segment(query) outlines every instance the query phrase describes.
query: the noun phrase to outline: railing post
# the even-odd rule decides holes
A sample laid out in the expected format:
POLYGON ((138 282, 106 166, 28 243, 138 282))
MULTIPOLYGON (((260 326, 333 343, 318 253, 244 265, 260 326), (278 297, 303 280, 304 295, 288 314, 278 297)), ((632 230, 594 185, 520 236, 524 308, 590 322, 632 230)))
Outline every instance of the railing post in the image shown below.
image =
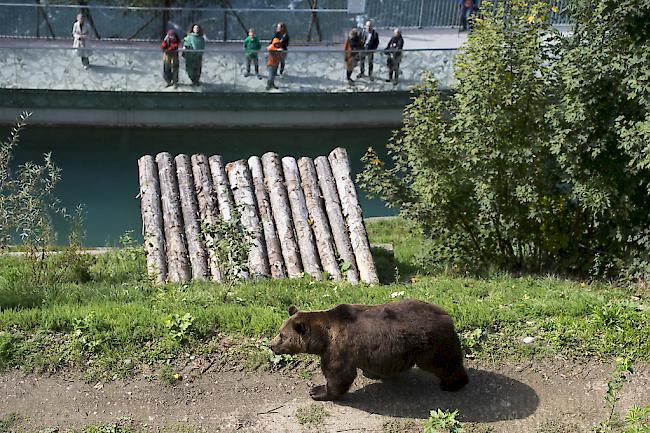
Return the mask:
POLYGON ((424 8, 424 4, 425 0, 421 0, 420 3, 420 9, 418 23, 418 28, 422 28, 422 24, 424 8))

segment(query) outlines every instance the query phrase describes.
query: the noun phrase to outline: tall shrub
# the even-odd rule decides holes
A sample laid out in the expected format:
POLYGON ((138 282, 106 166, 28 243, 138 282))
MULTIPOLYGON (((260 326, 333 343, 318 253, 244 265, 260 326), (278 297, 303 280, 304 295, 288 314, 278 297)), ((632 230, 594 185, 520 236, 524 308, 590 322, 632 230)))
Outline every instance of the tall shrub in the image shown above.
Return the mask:
POLYGON ((567 40, 558 67, 561 79, 562 94, 556 109, 549 114, 554 130, 552 150, 565 174, 565 182, 571 186, 570 198, 578 207, 573 224, 580 227, 581 255, 591 263, 593 272, 601 273, 614 272, 625 268, 638 277, 645 277, 648 271, 648 250, 650 243, 648 224, 650 217, 650 72, 650 2, 643 0, 601 0, 595 1, 575 0, 569 11, 575 23, 572 34, 567 40))
POLYGON ((549 264, 572 242, 567 229, 570 219, 570 205, 548 145, 551 133, 545 114, 553 104, 556 78, 552 60, 557 57, 558 36, 545 18, 552 8, 546 1, 527 2, 523 0, 513 0, 488 7, 456 59, 455 72, 457 83, 453 96, 442 100, 435 81, 429 76, 405 112, 404 125, 387 146, 393 163, 389 167, 370 149, 364 158, 366 169, 359 177, 360 185, 371 194, 381 197, 391 206, 399 207, 403 216, 418 223, 438 244, 437 257, 443 260, 454 258, 481 264, 493 263, 516 268, 527 266, 539 268, 549 264))

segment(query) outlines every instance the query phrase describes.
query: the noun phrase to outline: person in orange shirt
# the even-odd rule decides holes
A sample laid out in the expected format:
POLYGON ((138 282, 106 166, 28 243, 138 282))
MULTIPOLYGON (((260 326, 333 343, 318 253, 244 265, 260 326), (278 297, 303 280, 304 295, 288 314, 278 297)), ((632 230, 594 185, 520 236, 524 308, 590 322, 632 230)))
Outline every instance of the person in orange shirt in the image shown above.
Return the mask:
POLYGON ((354 68, 357 66, 359 59, 359 52, 363 47, 363 43, 356 28, 351 29, 344 45, 344 56, 346 67, 346 78, 349 85, 351 85, 355 82, 351 79, 354 68))
POLYGON ((278 37, 274 37, 270 45, 267 47, 268 53, 267 67, 268 71, 268 82, 267 80, 266 91, 274 88, 278 89, 274 82, 276 76, 278 71, 278 68, 282 59, 282 52, 284 51, 282 48, 282 42, 278 37))

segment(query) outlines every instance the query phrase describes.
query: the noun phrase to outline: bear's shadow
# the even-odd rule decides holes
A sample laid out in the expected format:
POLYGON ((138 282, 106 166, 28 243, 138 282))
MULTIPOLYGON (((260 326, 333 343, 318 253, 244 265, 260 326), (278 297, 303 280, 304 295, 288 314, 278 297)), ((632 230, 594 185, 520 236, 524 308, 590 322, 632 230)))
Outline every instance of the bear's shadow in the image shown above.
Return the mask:
POLYGON ((443 410, 459 410, 459 420, 466 422, 490 422, 525 418, 535 412, 539 404, 539 398, 536 392, 526 384, 500 374, 468 368, 469 384, 458 392, 444 392, 439 387, 439 380, 431 374, 415 368, 396 377, 383 381, 372 382, 345 395, 338 403, 371 413, 388 416, 427 419, 430 411, 439 408, 443 410))

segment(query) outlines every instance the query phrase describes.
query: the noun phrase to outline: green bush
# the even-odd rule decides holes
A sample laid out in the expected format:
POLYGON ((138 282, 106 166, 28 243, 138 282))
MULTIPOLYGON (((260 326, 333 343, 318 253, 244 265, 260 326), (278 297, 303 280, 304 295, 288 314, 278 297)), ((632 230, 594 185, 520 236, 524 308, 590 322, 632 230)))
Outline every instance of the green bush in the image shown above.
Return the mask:
POLYGON ((564 272, 602 276, 628 275, 643 280, 649 269, 650 230, 647 223, 650 212, 650 146, 650 84, 648 68, 643 68, 650 56, 647 16, 650 6, 641 0, 618 2, 608 0, 572 2, 570 12, 576 27, 570 36, 562 36, 548 23, 547 15, 556 9, 546 1, 515 0, 494 6, 485 2, 484 12, 455 61, 456 88, 451 96, 442 96, 434 79, 428 74, 405 112, 404 125, 389 142, 390 165, 381 160, 371 147, 363 158, 365 169, 357 178, 362 188, 400 210, 403 216, 419 225, 432 241, 428 267, 460 270, 493 267, 501 269, 564 272))

